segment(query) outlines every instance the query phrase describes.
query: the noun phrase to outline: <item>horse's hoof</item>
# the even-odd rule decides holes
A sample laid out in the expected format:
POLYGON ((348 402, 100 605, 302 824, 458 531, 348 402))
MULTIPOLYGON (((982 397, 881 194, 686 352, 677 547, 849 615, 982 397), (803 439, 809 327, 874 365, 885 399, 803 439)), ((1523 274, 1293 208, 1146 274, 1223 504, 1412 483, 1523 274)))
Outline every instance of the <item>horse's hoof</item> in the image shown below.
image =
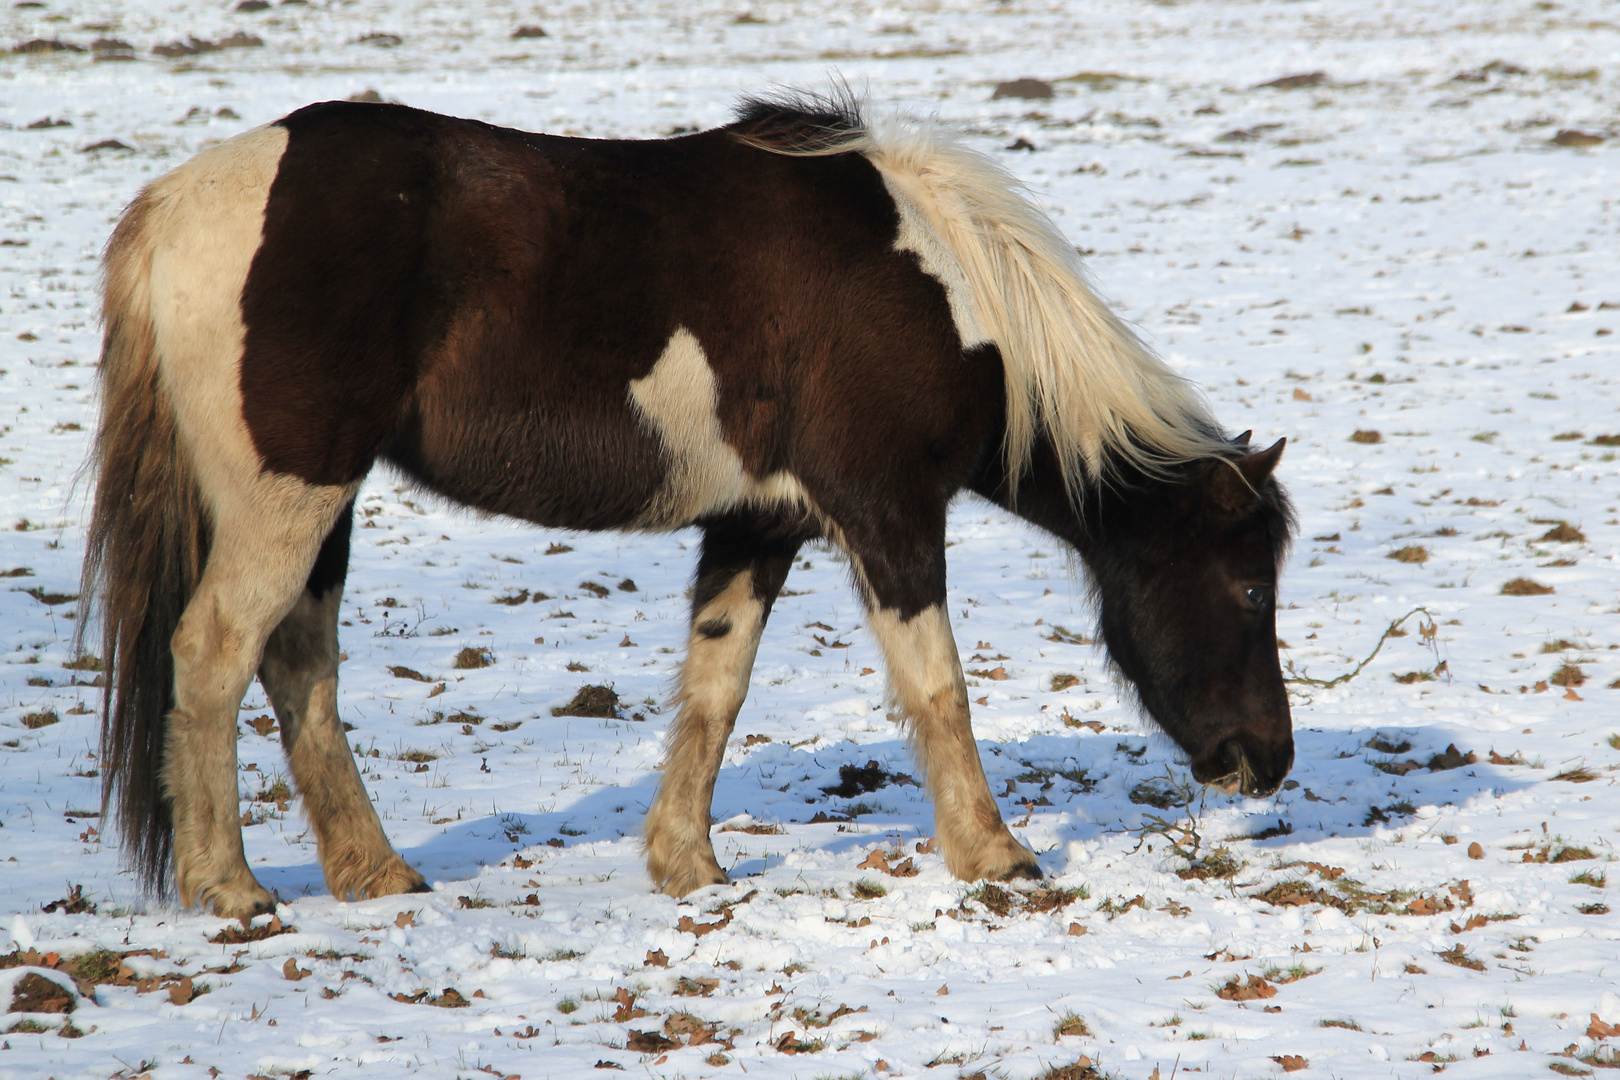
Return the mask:
POLYGON ((202 890, 197 906, 221 918, 239 920, 245 928, 254 917, 275 913, 279 900, 250 876, 248 887, 233 883, 202 890))
MULTIPOLYGON (((729 877, 711 859, 708 867, 698 866, 690 868, 683 872, 672 873, 666 876, 658 887, 657 891, 677 899, 697 890, 713 885, 725 885, 730 883, 729 877)), ((653 880, 658 881, 656 874, 653 880)))
POLYGON ((967 857, 959 862, 946 853, 947 868, 959 879, 965 881, 1008 881, 1017 879, 1040 880, 1043 876, 1035 855, 1004 829, 1003 834, 970 849, 967 857))
POLYGON ((350 882, 327 880, 332 894, 340 899, 373 899, 388 895, 428 893, 432 891, 422 875, 396 854, 383 865, 358 882, 350 882))
POLYGON ((1022 880, 1042 880, 1044 876, 1043 872, 1036 861, 1032 858, 1027 862, 1021 862, 996 875, 994 879, 1003 881, 1022 880))

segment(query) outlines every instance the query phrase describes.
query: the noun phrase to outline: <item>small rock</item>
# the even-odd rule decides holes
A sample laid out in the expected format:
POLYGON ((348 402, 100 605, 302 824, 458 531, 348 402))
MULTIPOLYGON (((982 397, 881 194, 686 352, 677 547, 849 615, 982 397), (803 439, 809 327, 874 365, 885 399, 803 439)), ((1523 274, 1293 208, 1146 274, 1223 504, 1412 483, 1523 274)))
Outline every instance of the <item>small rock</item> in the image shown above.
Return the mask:
POLYGON ((1054 95, 1054 86, 1049 82, 1031 77, 1025 77, 999 83, 992 94, 992 100, 1007 98, 1031 100, 1042 100, 1051 99, 1054 95))
POLYGON ((55 38, 49 39, 38 38, 19 43, 13 47, 12 52, 16 54, 43 54, 65 52, 82 53, 86 51, 84 47, 55 38))
POLYGON ((1328 82, 1328 77, 1325 72, 1318 71, 1306 73, 1296 74, 1282 77, 1259 84, 1255 88, 1268 88, 1288 90, 1293 89, 1315 87, 1328 82))
POLYGON ((526 24, 518 27, 511 34, 512 40, 520 39, 543 38, 551 36, 543 28, 537 25, 526 24))
POLYGON ((1598 145, 1606 141, 1604 136, 1575 129, 1562 129, 1549 141, 1554 145, 1565 147, 1588 147, 1598 145))

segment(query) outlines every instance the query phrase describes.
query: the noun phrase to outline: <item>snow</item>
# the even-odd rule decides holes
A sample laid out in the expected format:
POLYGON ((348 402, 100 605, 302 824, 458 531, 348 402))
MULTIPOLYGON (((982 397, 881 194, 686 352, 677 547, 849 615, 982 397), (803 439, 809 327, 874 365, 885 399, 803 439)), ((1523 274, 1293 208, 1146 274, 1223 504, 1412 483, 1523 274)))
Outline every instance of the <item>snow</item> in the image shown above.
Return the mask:
POLYGON ((673 3, 317 3, 242 14, 223 4, 50 0, 0 11, 0 40, 122 38, 133 62, 65 51, 0 58, 0 523, 0 573, 21 569, 0 607, 0 954, 36 949, 0 970, 0 998, 30 970, 56 978, 100 948, 131 955, 71 1013, 0 1018, 0 1077, 579 1076, 603 1062, 650 1075, 1033 1077, 1082 1059, 1122 1079, 1202 1073, 1354 1077, 1575 1075, 1611 1058, 1605 1025, 1620 1024, 1620 938, 1605 885, 1617 829, 1620 453, 1620 349, 1614 170, 1620 11, 1611 0, 1177 3, 673 3), (919 788, 897 781, 852 799, 825 794, 845 765, 914 770, 884 709, 882 666, 836 552, 807 549, 773 615, 715 799, 716 848, 736 882, 677 902, 651 893, 636 843, 669 713, 661 704, 683 639, 693 536, 572 535, 486 520, 429 501, 379 472, 364 490, 344 614, 342 707, 391 838, 437 891, 346 905, 327 896, 297 804, 255 798, 286 776, 257 686, 242 712, 241 783, 250 864, 282 898, 277 934, 221 945, 222 920, 143 904, 99 830, 94 672, 71 669, 72 606, 27 595, 76 592, 86 485, 74 481, 93 427, 97 252, 137 187, 214 141, 314 100, 363 92, 516 127, 640 138, 722 122, 738 94, 779 83, 818 86, 838 71, 875 101, 938 115, 1023 176, 1087 258, 1102 288, 1210 398, 1226 425, 1290 441, 1279 472, 1299 505, 1303 531, 1283 581, 1279 630, 1289 671, 1324 682, 1356 670, 1394 621, 1415 610, 1360 673, 1333 686, 1293 683, 1299 784, 1264 802, 1201 793, 1184 809, 1131 801, 1190 781, 1167 740, 1149 733, 1092 648, 1049 639, 1091 630, 1084 586, 1055 542, 968 498, 952 514, 950 611, 968 669, 1006 668, 1006 680, 972 679, 978 744, 1003 811, 1061 893, 1004 896, 953 881, 926 847, 932 813, 919 788), (1183 878, 1166 836, 1188 826, 1242 864, 1233 877, 1183 878), (584 682, 610 682, 644 721, 551 717, 584 682), (152 46, 242 30, 265 44, 164 60, 152 46), (1077 75, 1047 100, 991 99, 997 81, 1077 75), (1227 1001, 1219 990, 1261 975, 1275 994, 1227 1001), (42 909, 77 884, 95 912, 42 909), (455 653, 487 646, 493 666, 455 671, 455 653), (397 1000, 454 987, 466 1008, 397 1000), (1319 70, 1316 86, 1256 89, 1258 83, 1319 70), (1608 137, 1587 147, 1552 142, 1561 129, 1608 137), (856 821, 809 822, 860 802, 856 821), (556 599, 496 605, 522 588, 556 599), (1554 591, 1503 595, 1521 577, 1554 591), (1567 661, 1585 681, 1550 682, 1567 661))

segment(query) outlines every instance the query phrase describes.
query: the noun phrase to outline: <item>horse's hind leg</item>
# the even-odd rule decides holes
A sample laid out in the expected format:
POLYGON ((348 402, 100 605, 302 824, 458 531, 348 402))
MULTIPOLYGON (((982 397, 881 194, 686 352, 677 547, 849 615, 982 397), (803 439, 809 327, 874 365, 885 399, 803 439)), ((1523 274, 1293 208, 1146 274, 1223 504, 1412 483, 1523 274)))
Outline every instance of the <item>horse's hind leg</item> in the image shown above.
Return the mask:
POLYGON ((1010 834, 990 791, 971 729, 968 698, 959 656, 945 608, 943 524, 941 520, 936 542, 913 536, 915 551, 897 550, 909 529, 896 526, 881 547, 847 535, 843 538, 857 562, 859 581, 869 605, 869 623, 884 652, 892 693, 908 725, 911 742, 935 805, 936 835, 948 869, 962 881, 1042 876, 1034 855, 1010 834))
POLYGON ((778 536, 757 521, 730 518, 706 525, 694 594, 687 656, 682 667, 678 696, 679 714, 670 735, 660 788, 647 815, 644 832, 649 873, 660 891, 678 897, 705 886, 729 881, 715 857, 709 835, 711 801, 726 744, 745 698, 756 651, 768 615, 804 537, 798 535, 778 536))
POLYGON ((212 503, 213 528, 206 568, 170 642, 174 661, 174 707, 168 717, 163 785, 173 821, 175 879, 181 903, 209 908, 221 916, 243 918, 274 908, 274 898, 256 881, 247 865, 242 844, 237 781, 237 713, 242 698, 258 667, 266 639, 299 598, 322 541, 353 489, 310 486, 292 478, 262 474, 243 489, 212 503))
POLYGON ((330 892, 339 899, 357 899, 406 892, 428 891, 424 879, 393 850, 366 793, 343 730, 337 706, 338 646, 337 627, 352 524, 352 502, 333 526, 295 603, 267 640, 258 672, 279 723, 282 741, 306 813, 316 835, 323 872, 330 892))

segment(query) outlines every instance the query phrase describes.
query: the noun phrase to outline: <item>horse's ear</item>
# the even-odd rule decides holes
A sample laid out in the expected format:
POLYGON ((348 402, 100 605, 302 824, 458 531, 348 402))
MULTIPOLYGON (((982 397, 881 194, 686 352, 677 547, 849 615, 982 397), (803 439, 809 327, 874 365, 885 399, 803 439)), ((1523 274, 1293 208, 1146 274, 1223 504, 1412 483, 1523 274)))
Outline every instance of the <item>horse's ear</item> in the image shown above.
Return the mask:
POLYGON ((1258 491, 1270 477, 1279 462, 1286 445, 1286 438, 1279 438, 1272 446, 1263 451, 1249 454, 1238 460, 1236 464, 1253 489, 1258 491))
POLYGON ((1248 454, 1235 460, 1218 463, 1210 475, 1212 501, 1222 509, 1234 513, 1246 511, 1258 503, 1261 490, 1276 468, 1286 444, 1286 438, 1279 440, 1266 450, 1248 454))
POLYGON ((1230 440, 1233 445, 1247 449, 1248 448, 1253 431, 1250 429, 1243 432, 1230 440))

